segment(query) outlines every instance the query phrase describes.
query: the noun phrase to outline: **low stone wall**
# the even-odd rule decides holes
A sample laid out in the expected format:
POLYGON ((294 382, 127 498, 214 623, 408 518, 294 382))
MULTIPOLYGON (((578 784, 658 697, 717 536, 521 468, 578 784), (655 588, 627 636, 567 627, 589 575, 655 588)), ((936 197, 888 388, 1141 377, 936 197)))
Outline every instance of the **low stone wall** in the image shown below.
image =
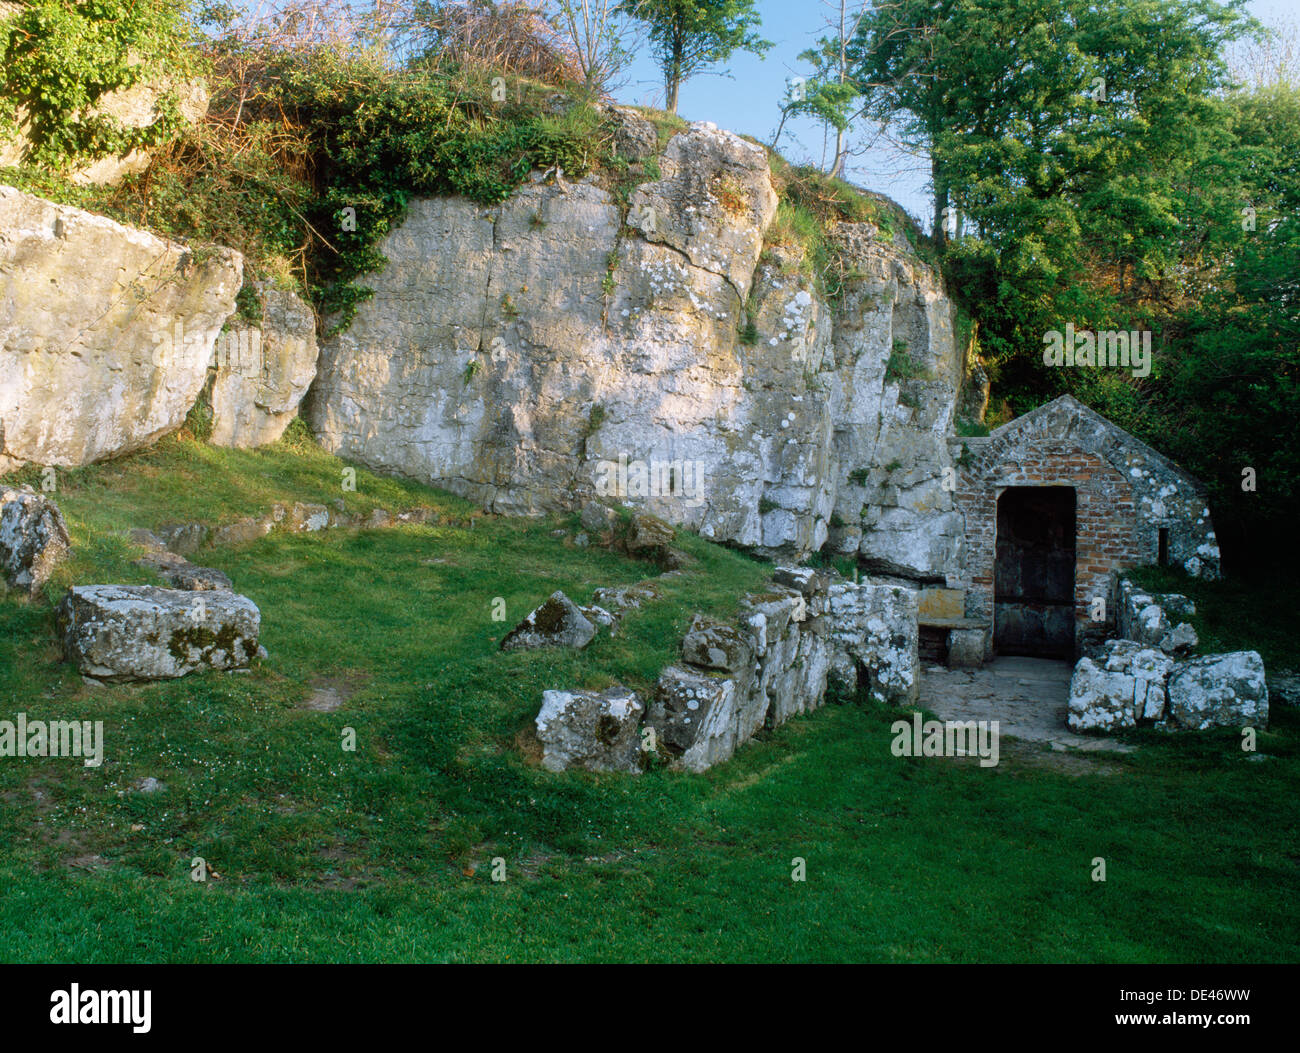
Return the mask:
POLYGON ((1119 581, 1119 604, 1118 617, 1119 637, 1170 653, 1190 653, 1199 641, 1194 628, 1185 619, 1195 616, 1195 604, 1185 596, 1171 593, 1165 594, 1148 592, 1126 579, 1119 581))
POLYGON ((675 769, 698 773, 728 759, 761 728, 778 726, 792 717, 818 708, 826 702, 828 684, 895 706, 915 703, 919 677, 916 592, 897 586, 842 581, 829 574, 805 568, 779 568, 768 591, 744 599, 738 619, 724 622, 697 614, 681 644, 681 661, 662 670, 649 704, 620 687, 613 706, 609 693, 547 691, 536 724, 545 766, 557 771, 572 767, 601 771, 637 771, 640 765, 629 765, 627 744, 638 740, 642 763, 657 755, 675 769))
POLYGON ((1097 659, 1085 657, 1076 665, 1070 688, 1068 723, 1073 730, 1113 731, 1147 724, 1164 729, 1203 730, 1212 727, 1267 727, 1269 695, 1262 658, 1254 651, 1234 652, 1179 660, 1159 649, 1131 640, 1111 640, 1097 659))

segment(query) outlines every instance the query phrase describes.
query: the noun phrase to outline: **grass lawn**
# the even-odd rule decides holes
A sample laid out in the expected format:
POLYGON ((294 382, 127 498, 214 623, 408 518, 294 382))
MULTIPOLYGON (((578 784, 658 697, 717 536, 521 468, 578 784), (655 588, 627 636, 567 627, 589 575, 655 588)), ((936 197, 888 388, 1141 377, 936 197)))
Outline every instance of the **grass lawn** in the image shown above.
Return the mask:
POLYGON ((759 588, 771 568, 689 535, 680 544, 693 558, 685 573, 664 580, 663 597, 582 652, 499 653, 500 636, 556 587, 585 603, 595 587, 642 580, 658 570, 551 534, 573 521, 486 518, 456 497, 357 470, 357 493, 340 492, 343 464, 298 437, 259 452, 223 451, 175 438, 134 457, 59 475, 59 495, 77 552, 39 602, 0 596, 0 718, 104 720, 106 762, 97 770, 64 759, 0 758, 0 959, 7 961, 953 961, 1300 961, 1300 719, 1279 706, 1252 759, 1234 732, 1171 736, 1135 732, 1140 751, 1062 770, 1028 747, 1006 750, 996 770, 957 760, 894 758, 889 727, 897 713, 856 705, 830 705, 748 745, 731 762, 698 777, 653 770, 638 777, 546 773, 527 734, 547 686, 649 686, 697 609, 729 614, 743 590, 759 588), (213 524, 267 511, 272 501, 330 501, 343 496, 350 510, 437 508, 436 525, 270 537, 193 557, 224 572, 261 607, 268 658, 248 674, 210 674, 162 684, 88 688, 57 652, 51 605, 68 583, 154 582, 123 531, 194 518, 213 524), (320 713, 303 705, 321 687, 345 699, 339 709, 320 713), (220 876, 203 883, 190 880, 196 855, 220 876), (133 788, 145 776, 164 781, 156 794, 133 788), (806 881, 791 881, 793 858, 806 860, 806 881), (1091 880, 1096 856, 1106 859, 1107 881, 1091 880), (491 620, 495 598, 505 599, 507 621, 491 620), (344 728, 355 729, 356 751, 343 750, 344 728))

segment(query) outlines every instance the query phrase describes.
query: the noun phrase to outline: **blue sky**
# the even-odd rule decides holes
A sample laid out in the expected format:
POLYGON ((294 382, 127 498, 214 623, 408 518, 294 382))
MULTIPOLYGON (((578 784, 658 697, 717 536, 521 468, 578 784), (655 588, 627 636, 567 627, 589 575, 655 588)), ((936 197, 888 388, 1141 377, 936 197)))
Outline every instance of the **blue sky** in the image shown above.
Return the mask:
MULTIPOLYGON (((721 127, 769 142, 779 119, 778 106, 789 77, 808 73, 797 57, 826 32, 822 22, 833 14, 831 7, 816 0, 758 0, 763 22, 759 35, 775 43, 764 58, 738 54, 727 66, 730 76, 700 76, 686 83, 681 90, 678 111, 686 119, 711 121, 721 127)), ((854 182, 890 196, 924 221, 930 209, 927 187, 928 167, 922 158, 910 157, 881 143, 853 160, 847 175, 854 182)), ((642 53, 630 71, 631 81, 616 94, 622 102, 662 105, 662 85, 657 71, 648 54, 642 53)), ((794 140, 784 134, 780 149, 791 160, 822 162, 824 137, 814 122, 806 121, 793 126, 794 140)), ((1300 0, 1253 0, 1245 6, 1254 16, 1268 23, 1300 17, 1300 0)))

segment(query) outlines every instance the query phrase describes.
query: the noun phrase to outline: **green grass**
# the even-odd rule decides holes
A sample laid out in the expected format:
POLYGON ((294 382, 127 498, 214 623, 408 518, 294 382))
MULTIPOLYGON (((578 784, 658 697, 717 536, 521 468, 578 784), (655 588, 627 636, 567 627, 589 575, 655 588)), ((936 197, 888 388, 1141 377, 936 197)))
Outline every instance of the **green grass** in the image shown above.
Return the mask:
POLYGON ((482 518, 458 498, 358 471, 350 508, 434 506, 437 525, 280 536, 200 554, 261 606, 268 658, 248 674, 193 676, 173 683, 90 688, 58 658, 49 602, 68 581, 149 579, 129 564, 137 552, 112 532, 187 518, 211 521, 262 512, 270 501, 331 501, 344 464, 296 439, 259 452, 220 451, 175 438, 146 453, 60 476, 59 496, 79 552, 43 601, 0 597, 0 718, 104 720, 107 762, 96 770, 66 760, 0 759, 0 959, 27 961, 700 961, 1230 961, 1297 960, 1300 725, 1283 711, 1258 743, 1267 761, 1248 762, 1231 733, 1165 737, 1079 776, 1007 755, 1000 767, 891 756, 890 711, 835 704, 764 735, 702 777, 655 771, 637 777, 545 773, 526 735, 545 688, 622 682, 644 690, 669 660, 693 610, 730 614, 743 590, 759 588, 770 568, 686 534, 679 544, 693 558, 683 574, 663 579, 663 598, 581 652, 499 653, 500 636, 556 587, 585 603, 594 587, 647 578, 656 568, 550 535, 573 521, 482 518), (315 713, 300 706, 321 679, 351 693, 337 712, 315 713), (202 885, 189 879, 195 855, 222 875, 202 885), (167 785, 150 796, 131 789, 145 775, 167 785), (1094 856, 1107 858, 1108 882, 1089 879, 1094 856), (793 858, 807 860, 807 882, 791 882, 793 858), (492 858, 506 860, 507 881, 491 881, 492 858), (343 728, 356 729, 357 751, 341 750, 343 728), (491 621, 494 598, 506 600, 507 621, 491 621))
POLYGON ((1283 570, 1269 582, 1232 578, 1210 581, 1191 577, 1179 569, 1170 567, 1144 567, 1128 574, 1137 583, 1153 591, 1181 593, 1194 601, 1198 612, 1190 620, 1198 635, 1197 653, 1209 654, 1252 649, 1259 652, 1267 670, 1283 669, 1300 671, 1300 641, 1296 629, 1295 584, 1283 570))

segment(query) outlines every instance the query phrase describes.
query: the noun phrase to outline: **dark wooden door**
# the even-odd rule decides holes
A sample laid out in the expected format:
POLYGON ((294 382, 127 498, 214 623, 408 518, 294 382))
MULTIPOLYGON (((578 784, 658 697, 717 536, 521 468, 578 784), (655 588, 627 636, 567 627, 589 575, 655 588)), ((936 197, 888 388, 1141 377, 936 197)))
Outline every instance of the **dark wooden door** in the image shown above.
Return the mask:
POLYGON ((995 594, 994 645, 999 653, 1051 657, 1073 658, 1075 646, 1074 602, 1076 517, 1075 490, 1070 487, 1018 487, 1006 489, 998 499, 996 557, 994 579, 995 594))

